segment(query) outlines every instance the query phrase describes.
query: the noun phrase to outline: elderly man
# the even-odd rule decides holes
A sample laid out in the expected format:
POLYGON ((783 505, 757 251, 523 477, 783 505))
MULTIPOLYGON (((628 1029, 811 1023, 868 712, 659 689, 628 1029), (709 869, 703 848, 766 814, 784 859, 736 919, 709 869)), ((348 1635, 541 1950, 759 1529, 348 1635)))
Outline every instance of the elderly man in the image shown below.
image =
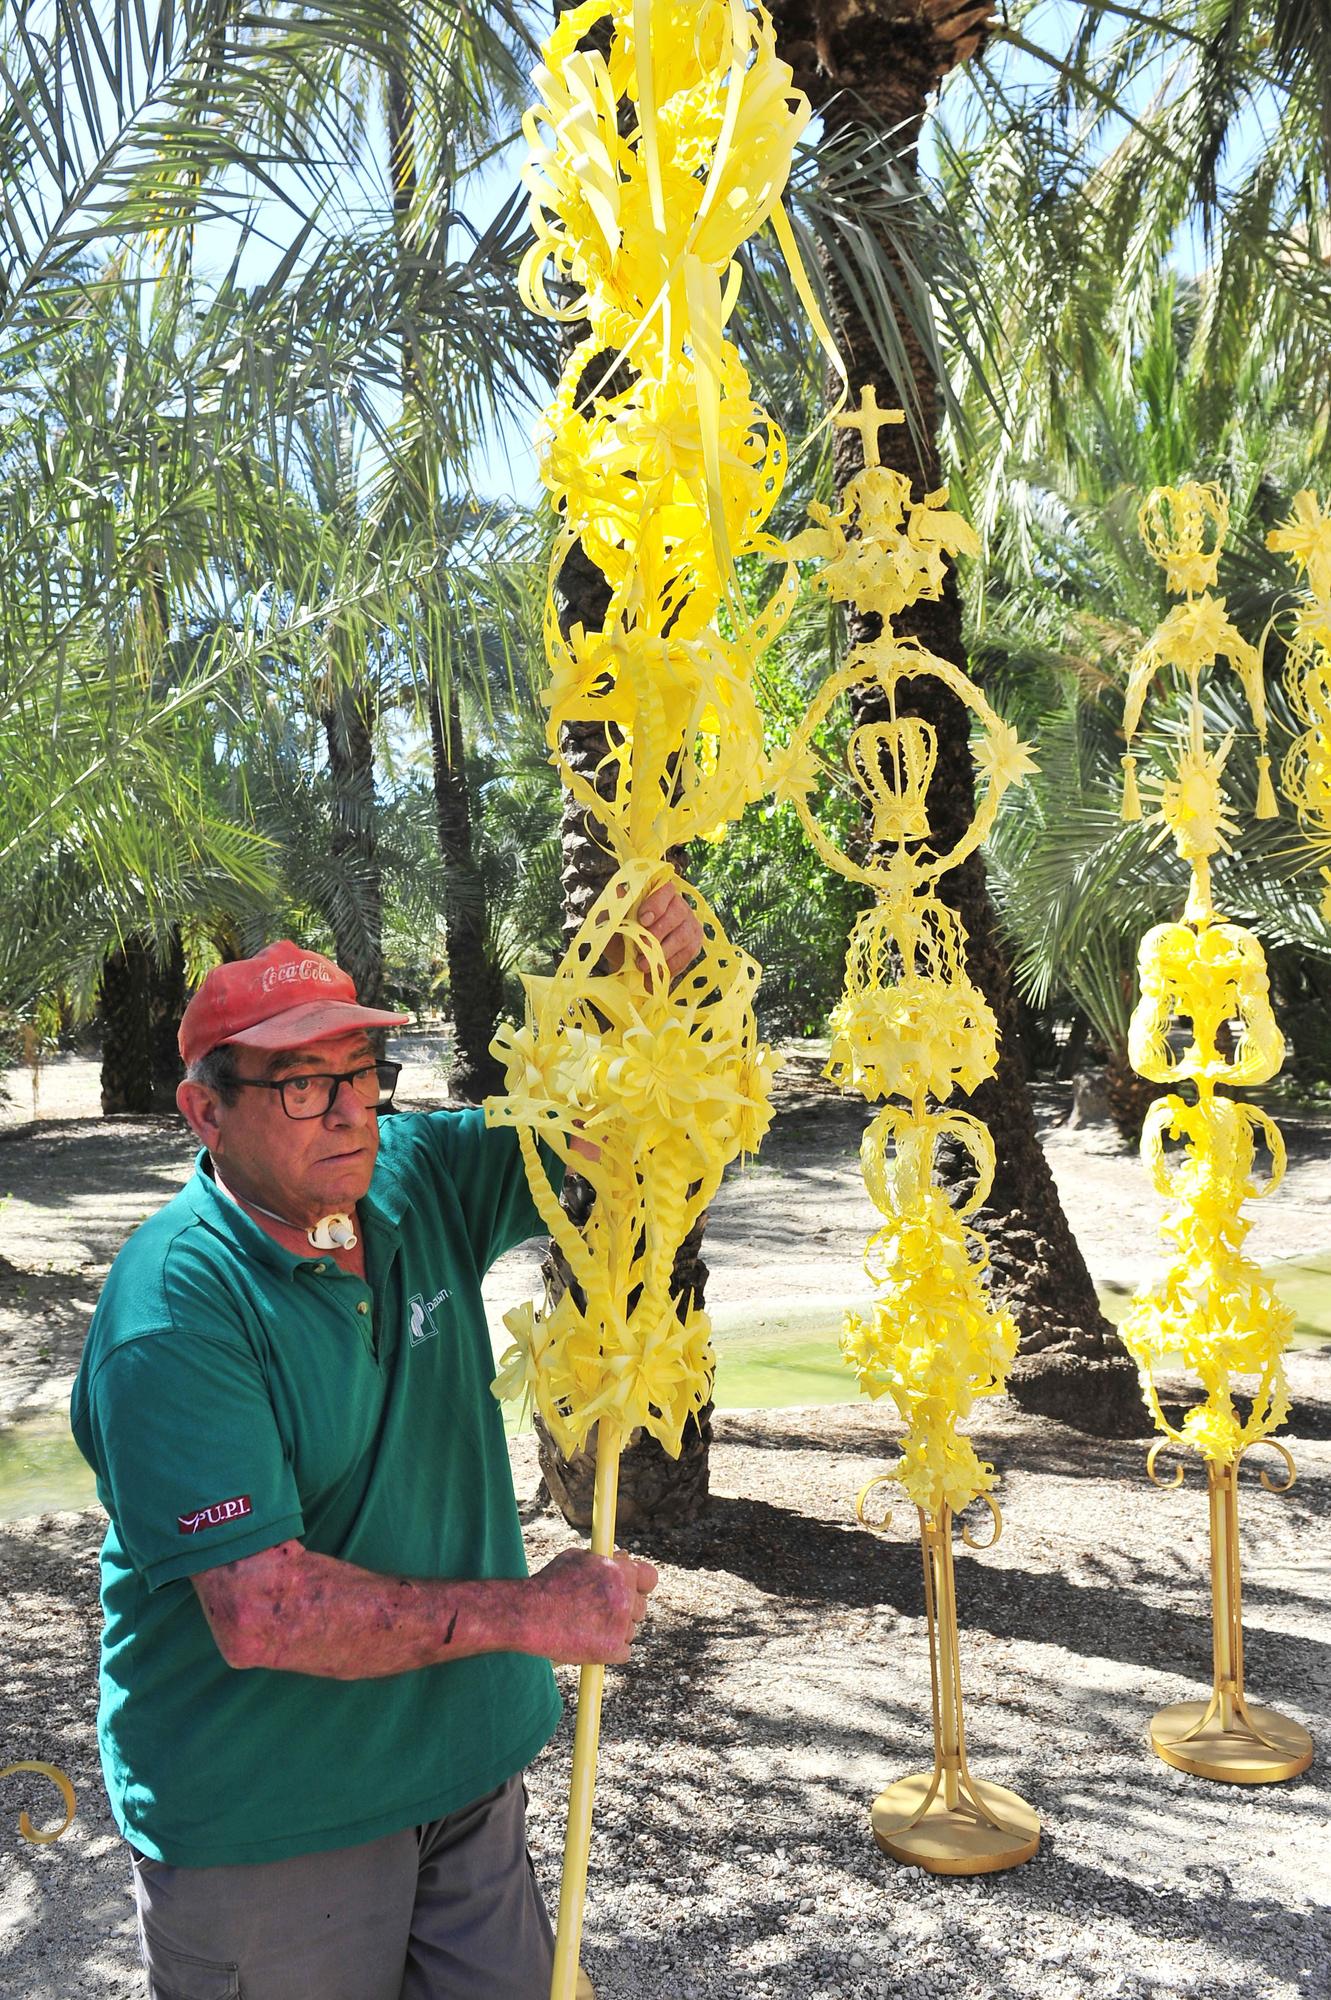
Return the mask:
MULTIPOLYGON (((378 1061, 370 1033, 402 1018, 358 1006, 351 980, 328 960, 285 941, 209 974, 183 1017, 180 1109, 203 1145, 192 1180, 119 1253, 92 1322, 72 1401, 72 1424, 110 1518, 101 1558, 104 1617, 99 1742, 113 1814, 130 1847, 149 2000, 532 2000, 549 1989, 552 1936, 525 1845, 522 1769, 553 1734, 560 1710, 550 1663, 623 1662, 657 1576, 649 1563, 569 1551, 527 1576, 479 1286, 491 1261, 540 1228, 512 1131, 487 1131, 479 1110, 378 1118, 399 1066, 378 1061)), ((672 886, 652 892, 640 912, 676 972, 697 953, 697 920, 672 886)))

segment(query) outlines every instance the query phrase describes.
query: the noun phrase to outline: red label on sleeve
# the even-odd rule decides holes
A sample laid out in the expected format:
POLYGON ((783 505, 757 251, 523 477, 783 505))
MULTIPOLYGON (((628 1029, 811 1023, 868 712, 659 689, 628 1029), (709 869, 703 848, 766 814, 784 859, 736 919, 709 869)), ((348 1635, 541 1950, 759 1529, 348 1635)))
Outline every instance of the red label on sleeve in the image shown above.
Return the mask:
POLYGON ((177 1517, 179 1531, 184 1534, 191 1534, 252 1514, 251 1496, 243 1495, 210 1505, 177 1517))

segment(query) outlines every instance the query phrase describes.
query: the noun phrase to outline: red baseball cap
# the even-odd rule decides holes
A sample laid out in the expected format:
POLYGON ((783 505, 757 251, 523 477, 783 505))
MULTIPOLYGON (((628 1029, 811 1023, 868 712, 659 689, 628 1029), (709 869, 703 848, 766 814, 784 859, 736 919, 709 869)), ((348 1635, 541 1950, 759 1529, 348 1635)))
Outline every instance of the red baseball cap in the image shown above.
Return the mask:
POLYGON ((411 1016, 360 1006, 352 978, 328 958, 284 940, 269 945, 252 957, 219 965, 209 972, 182 1016, 178 1039, 179 1052, 187 1067, 215 1047, 230 1043, 277 1050, 336 1036, 352 1029, 403 1025, 411 1016))

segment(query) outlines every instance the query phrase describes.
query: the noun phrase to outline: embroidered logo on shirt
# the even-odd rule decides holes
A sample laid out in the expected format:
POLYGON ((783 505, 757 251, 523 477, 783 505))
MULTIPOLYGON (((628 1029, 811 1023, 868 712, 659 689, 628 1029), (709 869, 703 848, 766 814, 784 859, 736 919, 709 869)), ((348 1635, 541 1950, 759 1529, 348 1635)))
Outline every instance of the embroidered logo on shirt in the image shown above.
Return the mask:
POLYGON ((426 1301, 423 1294, 414 1295, 409 1302, 409 1325, 410 1343, 413 1347, 438 1334, 439 1329, 433 1317, 435 1310, 452 1296, 448 1287, 444 1287, 431 1299, 426 1301))
POLYGON ((184 1534, 193 1534, 207 1528, 250 1515, 253 1509, 250 1496, 242 1494, 177 1517, 179 1531, 184 1534))

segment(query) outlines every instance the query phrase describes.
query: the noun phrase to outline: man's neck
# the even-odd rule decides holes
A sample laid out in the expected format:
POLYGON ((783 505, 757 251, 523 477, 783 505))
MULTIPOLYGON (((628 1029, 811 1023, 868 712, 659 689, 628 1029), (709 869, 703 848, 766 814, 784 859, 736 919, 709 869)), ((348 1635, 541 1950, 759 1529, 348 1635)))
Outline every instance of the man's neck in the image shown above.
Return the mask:
POLYGON ((341 1268, 364 1274, 364 1259, 356 1208, 349 1212, 357 1240, 353 1248, 332 1248, 317 1251, 311 1243, 307 1226, 290 1221, 230 1186, 213 1161, 213 1176, 220 1191, 255 1221, 259 1227, 282 1247, 300 1256, 320 1255, 335 1260, 341 1268))

